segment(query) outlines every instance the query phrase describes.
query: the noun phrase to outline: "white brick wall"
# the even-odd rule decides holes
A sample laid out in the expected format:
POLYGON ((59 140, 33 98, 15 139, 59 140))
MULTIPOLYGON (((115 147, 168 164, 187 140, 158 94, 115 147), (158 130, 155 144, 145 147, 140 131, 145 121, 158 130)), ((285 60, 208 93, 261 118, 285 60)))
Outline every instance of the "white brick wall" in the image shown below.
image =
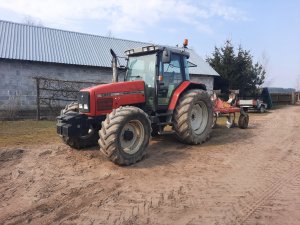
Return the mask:
POLYGON ((36 105, 36 84, 33 77, 38 76, 42 76, 50 78, 66 80, 84 81, 101 82, 111 82, 112 77, 110 69, 103 68, 76 66, 60 64, 40 63, 22 61, 6 60, 0 60, 0 110, 6 108, 9 103, 10 105, 12 101, 17 95, 19 105, 21 110, 34 109, 36 105))
POLYGON ((200 75, 202 76, 196 75, 190 75, 190 79, 195 82, 200 83, 201 83, 205 84, 208 91, 211 92, 213 90, 214 80, 214 76, 208 76, 200 75))

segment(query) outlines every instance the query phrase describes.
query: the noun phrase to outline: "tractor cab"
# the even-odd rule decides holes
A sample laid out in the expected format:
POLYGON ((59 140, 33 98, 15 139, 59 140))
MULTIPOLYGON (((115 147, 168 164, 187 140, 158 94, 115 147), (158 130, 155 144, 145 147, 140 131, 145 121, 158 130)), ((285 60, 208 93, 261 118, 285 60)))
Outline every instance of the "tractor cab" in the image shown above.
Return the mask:
POLYGON ((174 91, 182 82, 189 80, 188 65, 187 59, 189 58, 189 53, 184 49, 179 49, 156 46, 147 46, 142 48, 132 49, 125 51, 128 57, 127 66, 127 71, 125 77, 125 81, 130 81, 143 80, 145 83, 146 106, 153 111, 163 111, 167 110, 174 91))

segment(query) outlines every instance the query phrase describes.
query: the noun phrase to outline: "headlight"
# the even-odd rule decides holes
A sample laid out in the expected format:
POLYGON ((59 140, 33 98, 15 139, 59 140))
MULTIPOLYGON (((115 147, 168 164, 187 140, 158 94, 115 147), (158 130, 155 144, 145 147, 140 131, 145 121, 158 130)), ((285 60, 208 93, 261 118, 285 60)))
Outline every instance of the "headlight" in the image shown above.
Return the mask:
POLYGON ((78 96, 79 110, 81 112, 86 113, 90 112, 90 93, 88 92, 79 92, 78 96))

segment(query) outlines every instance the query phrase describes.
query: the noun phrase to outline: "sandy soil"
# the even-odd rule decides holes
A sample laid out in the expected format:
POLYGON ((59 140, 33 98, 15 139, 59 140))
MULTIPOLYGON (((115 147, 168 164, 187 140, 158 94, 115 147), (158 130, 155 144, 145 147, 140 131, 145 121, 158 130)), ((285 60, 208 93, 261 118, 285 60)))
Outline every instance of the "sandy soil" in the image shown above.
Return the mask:
POLYGON ((171 224, 197 224, 220 225, 247 224, 265 225, 300 224, 300 106, 290 106, 262 115, 250 115, 250 128, 245 130, 237 128, 229 129, 222 127, 214 129, 210 141, 200 146, 189 146, 181 144, 171 137, 152 138, 147 157, 138 164, 128 167, 119 167, 106 160, 96 148, 80 151, 73 150, 62 144, 44 145, 38 142, 36 147, 0 149, 0 224, 171 224))

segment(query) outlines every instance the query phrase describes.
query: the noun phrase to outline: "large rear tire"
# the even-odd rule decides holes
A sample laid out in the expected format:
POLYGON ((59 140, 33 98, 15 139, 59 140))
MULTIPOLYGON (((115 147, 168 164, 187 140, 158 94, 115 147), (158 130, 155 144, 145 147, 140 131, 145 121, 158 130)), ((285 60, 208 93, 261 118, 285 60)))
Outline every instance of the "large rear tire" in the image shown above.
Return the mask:
POLYGON ((149 143, 150 138, 151 134, 151 128, 150 121, 147 114, 142 110, 136 107, 130 106, 126 106, 113 110, 108 116, 107 114, 106 120, 102 122, 102 127, 99 133, 100 138, 99 141, 100 149, 110 160, 116 164, 121 165, 130 165, 135 163, 141 160, 146 153, 146 149, 149 143))
POLYGON ((209 137, 212 130, 213 120, 213 114, 212 103, 209 96, 206 91, 202 90, 190 90, 185 93, 180 98, 177 106, 174 113, 174 129, 176 133, 177 138, 182 142, 188 144, 200 144, 206 141, 209 137))

